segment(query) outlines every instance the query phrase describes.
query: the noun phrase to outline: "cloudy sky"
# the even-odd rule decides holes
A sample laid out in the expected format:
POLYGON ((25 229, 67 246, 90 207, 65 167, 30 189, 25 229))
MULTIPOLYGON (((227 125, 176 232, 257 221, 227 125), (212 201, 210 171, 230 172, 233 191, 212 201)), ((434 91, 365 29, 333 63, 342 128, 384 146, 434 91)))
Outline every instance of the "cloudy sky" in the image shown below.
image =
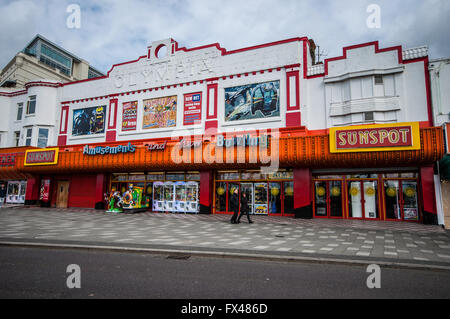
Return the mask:
POLYGON ((0 68, 4 67, 18 51, 22 50, 36 34, 40 34, 90 63, 101 71, 107 72, 113 64, 131 60, 145 54, 147 46, 153 41, 173 37, 181 46, 192 47, 218 42, 223 47, 230 50, 289 38, 306 36, 313 39, 327 57, 342 55, 343 46, 379 40, 381 47, 401 45, 406 49, 428 44, 431 58, 450 57, 450 0, 259 0, 101 0, 95 1, 37 0, 0 0, 0 68), (66 11, 70 4, 78 4, 81 10, 80 28, 69 28, 67 22, 71 14, 66 11), (366 12, 371 3, 380 7, 380 28, 369 28, 366 20, 377 22, 373 18, 374 11, 366 12))

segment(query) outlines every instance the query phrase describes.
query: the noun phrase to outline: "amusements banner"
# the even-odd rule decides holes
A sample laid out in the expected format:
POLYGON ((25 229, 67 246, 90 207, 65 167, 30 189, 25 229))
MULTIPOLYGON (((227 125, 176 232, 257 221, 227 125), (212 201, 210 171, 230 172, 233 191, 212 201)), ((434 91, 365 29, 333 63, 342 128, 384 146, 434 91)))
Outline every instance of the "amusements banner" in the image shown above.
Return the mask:
POLYGON ((105 132, 105 116, 106 106, 99 106, 95 107, 73 110, 73 119, 72 136, 90 135, 95 134, 100 134, 105 132))
POLYGON ((241 120, 248 120, 260 118, 266 118, 275 117, 280 115, 279 90, 279 81, 273 81, 271 82, 267 82, 240 86, 228 88, 225 89, 225 121, 227 122, 241 120))
POLYGON ((176 127, 177 103, 177 96, 171 96, 169 97, 157 98, 145 100, 143 102, 144 109, 143 124, 143 129, 163 128, 172 127, 176 127))
POLYGON ((136 130, 137 122, 137 108, 138 102, 136 101, 132 101, 134 102, 129 102, 123 103, 122 127, 122 131, 136 130))

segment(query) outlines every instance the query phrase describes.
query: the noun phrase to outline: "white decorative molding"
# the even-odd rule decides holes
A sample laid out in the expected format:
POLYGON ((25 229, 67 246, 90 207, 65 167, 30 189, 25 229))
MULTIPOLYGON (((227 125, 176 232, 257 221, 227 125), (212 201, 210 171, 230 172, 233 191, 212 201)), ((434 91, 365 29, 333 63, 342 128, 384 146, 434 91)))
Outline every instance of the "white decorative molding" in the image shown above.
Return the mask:
POLYGON ((307 76, 312 76, 320 74, 324 74, 324 64, 318 64, 313 66, 312 66, 308 68, 307 72, 307 76))
POLYGON ((392 97, 375 97, 355 100, 351 100, 343 102, 335 103, 331 103, 330 112, 330 116, 342 116, 356 113, 371 112, 386 112, 391 111, 400 110, 400 99, 397 95, 392 97))
POLYGON ((428 46, 420 46, 422 47, 418 47, 404 50, 402 53, 402 56, 403 60, 408 60, 425 57, 428 56, 428 46))

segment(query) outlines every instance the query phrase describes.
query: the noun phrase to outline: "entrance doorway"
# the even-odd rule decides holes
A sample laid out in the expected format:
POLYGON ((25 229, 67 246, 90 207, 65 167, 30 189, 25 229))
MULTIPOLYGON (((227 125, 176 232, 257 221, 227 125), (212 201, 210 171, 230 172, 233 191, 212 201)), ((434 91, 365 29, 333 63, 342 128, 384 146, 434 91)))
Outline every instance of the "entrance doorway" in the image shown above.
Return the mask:
POLYGON ((57 184, 57 188, 56 207, 59 208, 67 208, 68 206, 68 202, 69 188, 70 182, 68 181, 58 181, 57 184))
POLYGON ((318 218, 343 218, 343 198, 342 181, 338 180, 321 180, 313 182, 315 186, 314 209, 314 216, 318 218))
POLYGON ((231 207, 231 196, 235 188, 239 190, 239 199, 244 191, 248 199, 249 213, 255 215, 288 215, 293 213, 293 182, 216 182, 215 203, 215 211, 218 213, 231 213, 229 207, 231 207))
POLYGON ((365 219, 369 220, 380 219, 379 209, 378 194, 378 180, 347 180, 348 208, 348 217, 355 219, 365 219))
POLYGON ((417 189, 418 189, 416 180, 384 180, 384 197, 386 216, 386 220, 409 221, 419 221, 420 218, 419 214, 418 195, 417 189))

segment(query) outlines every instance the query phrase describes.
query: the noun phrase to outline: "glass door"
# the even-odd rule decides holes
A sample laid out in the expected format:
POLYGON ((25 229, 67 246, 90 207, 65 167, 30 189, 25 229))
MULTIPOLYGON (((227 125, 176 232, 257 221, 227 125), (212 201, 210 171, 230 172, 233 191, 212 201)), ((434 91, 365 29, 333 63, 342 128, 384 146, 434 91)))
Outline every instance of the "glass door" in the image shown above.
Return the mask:
POLYGON ((260 183, 254 183, 254 214, 261 215, 267 215, 268 213, 268 195, 267 188, 268 184, 264 182, 260 183))
POLYGON ((406 221, 419 221, 419 209, 418 205, 417 186, 417 181, 402 181, 403 208, 403 219, 406 221))
POLYGON ((272 214, 281 214, 282 210, 282 200, 281 183, 279 182, 272 182, 270 183, 269 184, 269 213, 272 214))
POLYGON ((419 210, 417 190, 417 181, 413 180, 384 180, 384 198, 386 215, 386 219, 391 220, 419 221, 419 210))
POLYGON ((348 193, 348 218, 365 219, 379 219, 378 198, 378 184, 376 180, 358 180, 356 181, 348 181, 347 185, 348 193))
POLYGON ((253 183, 242 183, 240 184, 241 188, 241 197, 243 192, 244 193, 245 193, 248 200, 249 214, 254 214, 254 203, 253 205, 254 198, 253 187, 253 183))
POLYGON ((343 203, 342 196, 342 181, 338 181, 330 180, 328 181, 325 180, 321 181, 314 181, 315 188, 314 205, 314 211, 315 217, 330 218, 342 218, 343 214, 342 203, 343 203))
POLYGON ((193 213, 198 213, 199 209, 198 196, 198 183, 196 182, 188 182, 186 185, 186 212, 193 213))
POLYGON ((186 183, 184 182, 176 182, 175 185, 175 196, 174 211, 183 213, 186 212, 186 183))
POLYGON ((162 182, 157 182, 153 183, 153 211, 164 211, 164 183, 162 182))

